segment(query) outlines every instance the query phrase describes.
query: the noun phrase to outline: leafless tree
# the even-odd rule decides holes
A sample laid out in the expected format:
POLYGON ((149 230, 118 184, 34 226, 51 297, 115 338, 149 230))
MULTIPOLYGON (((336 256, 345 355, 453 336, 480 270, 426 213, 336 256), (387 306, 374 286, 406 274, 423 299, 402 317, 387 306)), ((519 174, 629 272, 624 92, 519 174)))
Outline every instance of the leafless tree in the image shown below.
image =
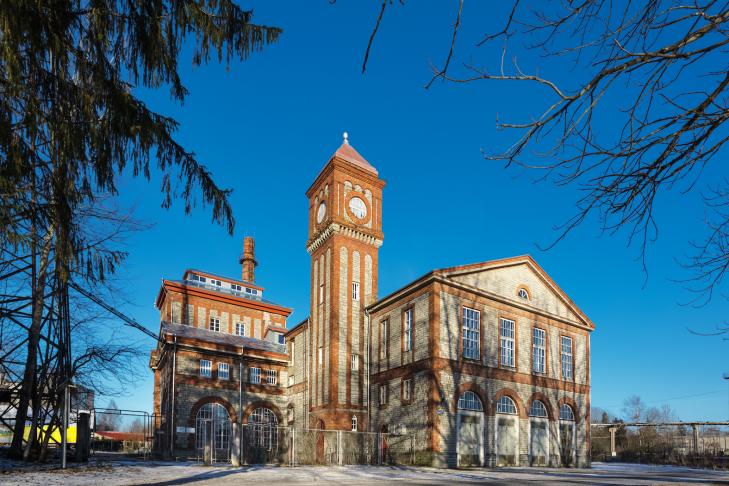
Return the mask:
MULTIPOLYGON (((708 235, 692 242, 681 264, 689 269, 688 287, 697 293, 694 303, 708 302, 729 270, 729 182, 715 179, 710 184, 701 176, 708 164, 726 158, 729 81, 729 5, 726 1, 704 0, 683 3, 676 0, 623 1, 591 0, 529 3, 515 0, 500 27, 485 33, 472 48, 466 48, 468 58, 477 58, 481 51, 495 62, 482 64, 453 62, 457 53, 456 41, 462 18, 463 0, 454 1, 453 35, 443 64, 435 67, 426 87, 441 79, 456 84, 494 81, 521 83, 544 93, 544 106, 531 106, 530 118, 520 121, 497 121, 498 127, 516 135, 511 144, 502 152, 485 154, 485 158, 539 172, 539 180, 550 181, 558 186, 576 186, 583 195, 576 201, 576 213, 560 226, 550 248, 589 217, 596 214, 604 231, 611 234, 626 229, 629 243, 637 245, 645 272, 647 246, 657 238, 656 202, 661 194, 671 190, 706 195, 708 235), (522 47, 539 54, 544 66, 521 67, 517 54, 522 47), (560 81, 540 75, 540 67, 563 70, 566 65, 575 68, 560 81), (497 46, 502 53, 496 59, 490 46, 497 46)), ((378 28, 385 8, 393 4, 383 1, 377 24, 378 28)))

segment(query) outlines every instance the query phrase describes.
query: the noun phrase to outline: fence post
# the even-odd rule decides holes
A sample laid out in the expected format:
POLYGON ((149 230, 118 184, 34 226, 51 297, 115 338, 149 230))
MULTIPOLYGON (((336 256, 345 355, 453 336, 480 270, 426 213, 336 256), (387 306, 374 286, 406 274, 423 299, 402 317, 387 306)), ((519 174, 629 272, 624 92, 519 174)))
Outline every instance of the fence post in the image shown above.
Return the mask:
POLYGON ((616 457, 617 453, 616 452, 616 430, 618 430, 614 427, 610 427, 612 428, 609 428, 610 436, 610 445, 611 457, 616 457))
POLYGON ((240 427, 236 421, 231 423, 233 440, 231 454, 231 464, 236 467, 240 466, 241 439, 239 431, 240 427))
POLYGON ((693 424, 692 426, 693 438, 693 450, 694 454, 698 454, 699 452, 699 431, 697 425, 693 424))
POLYGON ((337 463, 340 467, 341 466, 343 462, 342 451, 342 445, 341 434, 342 434, 341 430, 337 430, 337 463))

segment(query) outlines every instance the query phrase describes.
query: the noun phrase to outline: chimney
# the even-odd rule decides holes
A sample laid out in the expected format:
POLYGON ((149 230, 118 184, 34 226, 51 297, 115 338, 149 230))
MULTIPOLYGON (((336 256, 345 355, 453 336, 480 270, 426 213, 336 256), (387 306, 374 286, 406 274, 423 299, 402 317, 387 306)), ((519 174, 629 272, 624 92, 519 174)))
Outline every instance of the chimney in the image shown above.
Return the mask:
POLYGON ((248 236, 244 238, 243 247, 243 253, 239 261, 242 265, 242 280, 250 283, 254 283, 254 276, 255 268, 257 265, 254 254, 254 241, 253 237, 248 236))

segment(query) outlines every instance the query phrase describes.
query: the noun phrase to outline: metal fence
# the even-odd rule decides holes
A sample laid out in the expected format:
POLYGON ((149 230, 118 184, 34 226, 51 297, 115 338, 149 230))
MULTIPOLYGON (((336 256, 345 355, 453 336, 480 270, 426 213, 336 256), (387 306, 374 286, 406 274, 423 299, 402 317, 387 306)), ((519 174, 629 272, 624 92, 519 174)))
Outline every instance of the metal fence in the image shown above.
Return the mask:
POLYGON ((409 436, 384 433, 358 432, 295 428, 282 426, 247 424, 233 427, 230 458, 233 463, 249 464, 275 464, 292 466, 301 465, 347 465, 414 464, 413 442, 409 436))
POLYGON ((605 461, 614 460, 660 464, 670 464, 718 467, 729 467, 729 422, 673 422, 669 423, 635 423, 591 424, 591 452, 593 461, 605 461))

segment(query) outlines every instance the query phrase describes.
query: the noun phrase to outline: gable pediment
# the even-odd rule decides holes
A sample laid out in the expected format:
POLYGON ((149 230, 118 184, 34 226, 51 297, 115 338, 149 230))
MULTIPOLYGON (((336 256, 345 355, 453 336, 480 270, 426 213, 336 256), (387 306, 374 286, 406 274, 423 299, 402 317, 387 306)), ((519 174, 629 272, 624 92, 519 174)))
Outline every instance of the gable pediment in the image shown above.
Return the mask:
POLYGON ((440 274, 447 279, 487 293, 496 295, 519 305, 535 308, 542 312, 578 323, 590 329, 594 329, 594 325, 569 297, 546 273, 529 255, 501 260, 497 260, 470 265, 439 270, 440 274), (528 299, 521 298, 518 294, 520 287, 528 292, 528 299))

